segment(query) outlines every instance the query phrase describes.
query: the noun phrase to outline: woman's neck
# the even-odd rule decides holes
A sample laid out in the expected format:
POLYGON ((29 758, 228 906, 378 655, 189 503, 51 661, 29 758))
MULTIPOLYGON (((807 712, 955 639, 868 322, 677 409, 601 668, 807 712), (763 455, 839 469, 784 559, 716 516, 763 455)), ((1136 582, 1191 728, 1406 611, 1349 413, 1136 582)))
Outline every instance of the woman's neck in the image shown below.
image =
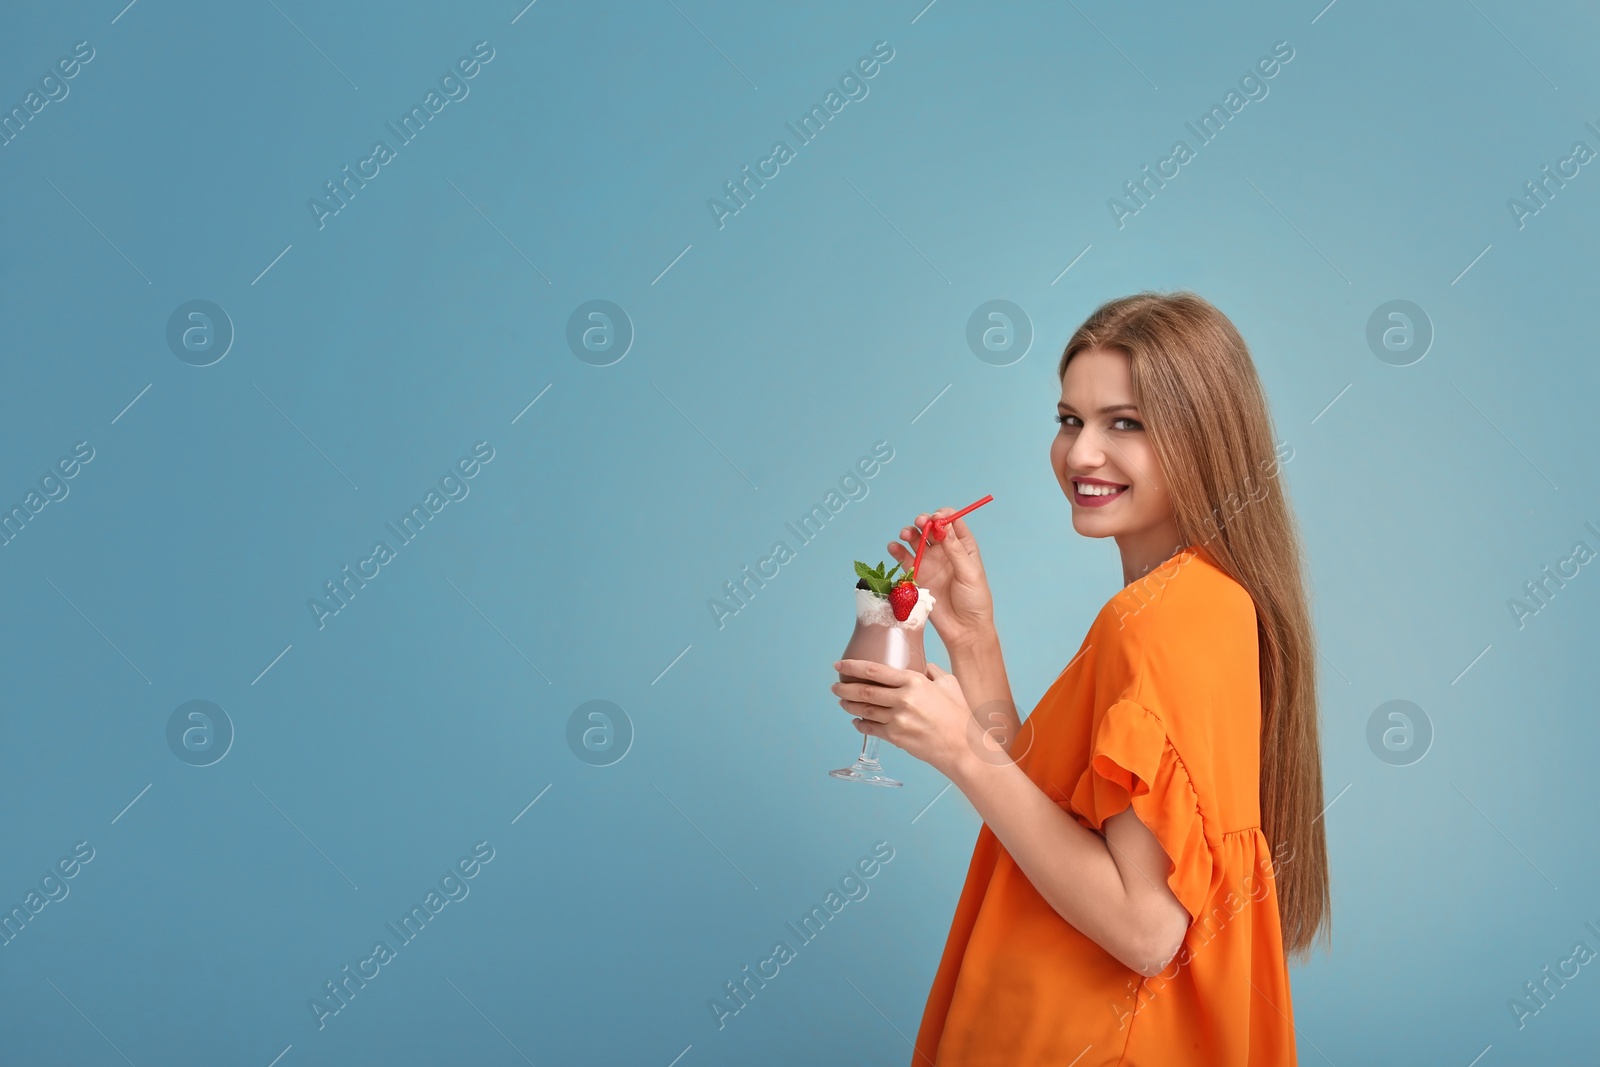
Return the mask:
POLYGON ((1187 547, 1180 536, 1175 522, 1169 522, 1160 526, 1130 534, 1116 536, 1123 567, 1124 586, 1128 585, 1143 577, 1151 570, 1187 547))

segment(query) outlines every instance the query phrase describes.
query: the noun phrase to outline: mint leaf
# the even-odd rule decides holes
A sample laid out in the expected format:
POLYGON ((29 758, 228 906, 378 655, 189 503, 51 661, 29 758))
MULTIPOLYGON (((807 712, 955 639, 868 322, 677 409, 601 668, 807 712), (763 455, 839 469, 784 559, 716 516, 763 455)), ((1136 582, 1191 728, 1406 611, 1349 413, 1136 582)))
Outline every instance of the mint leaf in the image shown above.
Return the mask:
MULTIPOLYGON (((881 561, 876 567, 870 567, 860 561, 855 561, 854 566, 857 577, 866 581, 870 590, 880 597, 887 597, 896 581, 896 574, 901 571, 901 566, 898 562, 886 574, 884 570, 885 563, 881 561)), ((905 572, 898 580, 906 580, 909 576, 909 572, 905 572)))

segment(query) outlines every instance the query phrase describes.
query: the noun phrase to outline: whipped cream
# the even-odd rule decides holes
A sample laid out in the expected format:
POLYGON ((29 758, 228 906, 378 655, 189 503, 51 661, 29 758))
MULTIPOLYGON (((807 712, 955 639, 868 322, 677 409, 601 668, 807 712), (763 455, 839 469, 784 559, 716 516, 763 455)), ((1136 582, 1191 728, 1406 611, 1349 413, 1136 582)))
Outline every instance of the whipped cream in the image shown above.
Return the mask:
POLYGON ((927 588, 918 587, 918 597, 908 618, 903 622, 895 618, 888 598, 880 597, 866 589, 856 589, 856 615, 858 622, 865 624, 894 626, 906 629, 920 629, 937 601, 927 588))

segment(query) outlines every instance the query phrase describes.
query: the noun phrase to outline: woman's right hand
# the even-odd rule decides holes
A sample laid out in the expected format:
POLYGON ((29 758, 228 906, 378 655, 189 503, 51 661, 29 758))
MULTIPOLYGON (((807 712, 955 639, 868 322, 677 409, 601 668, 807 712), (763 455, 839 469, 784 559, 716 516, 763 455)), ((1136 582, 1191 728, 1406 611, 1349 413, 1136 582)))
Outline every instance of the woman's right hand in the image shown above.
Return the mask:
POLYGON ((919 529, 929 531, 929 539, 917 571, 916 584, 931 591, 936 601, 929 618, 947 648, 952 649, 975 643, 995 633, 992 597, 976 541, 963 518, 929 527, 932 522, 954 513, 954 508, 942 508, 932 514, 918 514, 912 527, 903 528, 899 535, 911 548, 892 542, 887 550, 909 576, 914 561, 919 529))

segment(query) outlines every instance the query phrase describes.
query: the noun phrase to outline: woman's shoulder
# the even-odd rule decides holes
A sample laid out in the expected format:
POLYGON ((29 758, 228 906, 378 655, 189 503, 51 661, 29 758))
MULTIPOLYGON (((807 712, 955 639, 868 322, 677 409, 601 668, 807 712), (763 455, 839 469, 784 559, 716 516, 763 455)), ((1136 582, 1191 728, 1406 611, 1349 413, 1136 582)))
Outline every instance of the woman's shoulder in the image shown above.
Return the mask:
POLYGON ((1117 593, 1097 621, 1092 640, 1097 647, 1096 704, 1110 714, 1112 705, 1135 704, 1155 717, 1176 749, 1199 766, 1205 762, 1198 754, 1211 748, 1214 731, 1231 722, 1243 735, 1257 737, 1259 725, 1246 729, 1248 716, 1259 716, 1258 633, 1254 603, 1247 589, 1219 566, 1215 558, 1198 546, 1187 547, 1117 593))
POLYGON ((1114 594, 1097 615, 1094 626, 1102 638, 1143 642, 1151 640, 1167 641, 1175 637, 1218 638, 1231 631, 1247 631, 1254 639, 1256 619, 1254 603, 1248 591, 1221 567, 1203 545, 1191 545, 1181 550, 1114 594))

